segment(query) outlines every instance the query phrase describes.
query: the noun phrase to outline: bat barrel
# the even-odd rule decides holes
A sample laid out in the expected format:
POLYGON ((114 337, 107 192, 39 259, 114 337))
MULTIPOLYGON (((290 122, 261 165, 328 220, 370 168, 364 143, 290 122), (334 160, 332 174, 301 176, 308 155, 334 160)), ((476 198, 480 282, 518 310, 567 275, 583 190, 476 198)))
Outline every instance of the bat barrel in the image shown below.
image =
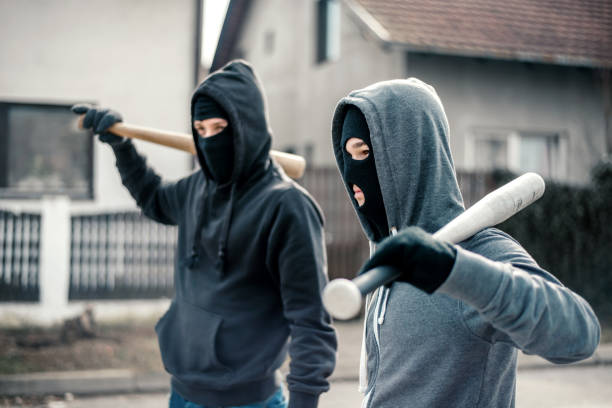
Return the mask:
POLYGON ((392 267, 383 266, 375 268, 360 275, 352 280, 344 279, 335 279, 326 286, 323 292, 323 302, 326 309, 333 317, 344 320, 355 317, 360 311, 363 297, 377 288, 391 282, 397 278, 402 272, 392 267))
MULTIPOLYGON (((434 234, 435 238, 447 241, 455 244, 465 240, 484 228, 499 224, 538 199, 543 195, 545 188, 544 180, 537 173, 527 173, 490 193, 434 234)), ((379 287, 396 279, 400 274, 398 270, 388 267, 379 267, 371 270, 351 280, 343 279, 336 279, 328 284, 323 293, 323 303, 329 313, 333 316, 340 319, 348 319, 357 315, 361 309, 362 297, 379 287)))
POLYGON ((482 229, 501 223, 537 200, 543 195, 545 188, 545 183, 540 175, 532 172, 526 173, 488 194, 459 216, 454 219, 434 234, 435 238, 454 243, 458 243, 470 237, 482 229))

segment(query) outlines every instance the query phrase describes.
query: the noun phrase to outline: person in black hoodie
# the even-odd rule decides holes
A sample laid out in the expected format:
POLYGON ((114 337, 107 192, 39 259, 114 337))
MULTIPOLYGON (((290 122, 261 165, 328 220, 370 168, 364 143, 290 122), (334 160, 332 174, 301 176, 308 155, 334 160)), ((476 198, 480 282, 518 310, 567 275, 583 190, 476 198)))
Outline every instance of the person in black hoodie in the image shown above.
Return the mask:
POLYGON ((330 388, 327 379, 334 369, 337 344, 336 335, 321 300, 321 292, 327 281, 322 212, 309 194, 285 175, 283 171, 269 156, 271 138, 262 91, 253 69, 245 61, 233 61, 208 76, 194 92, 191 103, 192 132, 201 169, 175 183, 164 183, 137 152, 131 141, 105 132, 111 125, 123 119, 115 111, 83 105, 73 107, 74 113, 85 114, 84 126, 90 128, 113 148, 122 180, 145 215, 161 223, 178 226, 178 242, 175 263, 175 296, 169 309, 156 326, 163 363, 171 377, 170 407, 182 407, 189 403, 208 406, 287 407, 277 371, 290 353, 288 378, 289 408, 317 407, 319 394, 330 388))

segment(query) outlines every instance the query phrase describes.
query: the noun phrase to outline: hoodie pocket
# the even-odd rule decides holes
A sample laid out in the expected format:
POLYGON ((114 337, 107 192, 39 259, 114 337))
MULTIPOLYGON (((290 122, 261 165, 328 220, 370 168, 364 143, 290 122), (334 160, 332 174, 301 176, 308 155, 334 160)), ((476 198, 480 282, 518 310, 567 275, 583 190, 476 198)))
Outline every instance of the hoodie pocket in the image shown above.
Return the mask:
POLYGON ((231 373, 231 369, 218 360, 216 341, 223 321, 222 317, 182 301, 173 301, 169 309, 155 326, 163 362, 166 370, 180 381, 186 384, 196 384, 205 381, 209 383, 219 381, 221 377, 231 373))

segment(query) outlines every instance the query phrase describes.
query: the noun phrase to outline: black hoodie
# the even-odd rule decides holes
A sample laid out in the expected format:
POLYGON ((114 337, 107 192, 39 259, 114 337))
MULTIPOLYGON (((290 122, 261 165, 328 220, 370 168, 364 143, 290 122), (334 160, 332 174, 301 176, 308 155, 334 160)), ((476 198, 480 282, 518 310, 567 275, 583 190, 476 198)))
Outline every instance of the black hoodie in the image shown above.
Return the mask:
POLYGON ((156 326, 164 367, 172 375, 172 388, 189 401, 204 405, 242 405, 264 400, 279 387, 277 371, 290 351, 291 361, 287 381, 290 394, 290 407, 315 407, 320 393, 330 388, 327 379, 335 367, 336 335, 322 304, 320 294, 327 281, 322 212, 310 195, 286 176, 278 165, 270 159, 271 132, 268 128, 265 105, 259 83, 251 67, 243 61, 234 61, 208 76, 193 94, 192 105, 198 95, 206 95, 214 99, 228 114, 234 145, 234 167, 231 181, 219 186, 209 176, 202 152, 197 152, 202 169, 174 183, 163 183, 129 142, 114 146, 118 166, 123 182, 147 216, 165 224, 178 225, 179 233, 175 264, 175 296, 169 309, 156 326))

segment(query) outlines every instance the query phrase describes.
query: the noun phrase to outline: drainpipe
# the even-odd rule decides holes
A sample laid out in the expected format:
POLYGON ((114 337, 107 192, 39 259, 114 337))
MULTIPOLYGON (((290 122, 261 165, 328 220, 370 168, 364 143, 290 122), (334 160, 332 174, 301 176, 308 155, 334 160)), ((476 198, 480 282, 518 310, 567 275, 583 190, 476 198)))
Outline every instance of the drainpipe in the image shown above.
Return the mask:
POLYGON ((606 143, 606 153, 608 157, 612 157, 612 85, 611 74, 612 70, 608 69, 601 69, 602 85, 602 90, 604 110, 604 124, 606 143))

